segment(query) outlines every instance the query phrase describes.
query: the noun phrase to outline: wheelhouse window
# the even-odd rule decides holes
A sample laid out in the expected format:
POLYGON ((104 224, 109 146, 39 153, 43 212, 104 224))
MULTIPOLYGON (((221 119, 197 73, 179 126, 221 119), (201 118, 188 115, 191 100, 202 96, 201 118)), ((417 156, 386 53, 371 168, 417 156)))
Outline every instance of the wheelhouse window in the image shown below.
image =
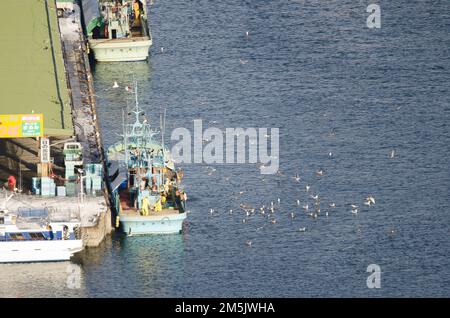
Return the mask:
POLYGON ((26 240, 25 236, 21 233, 10 233, 9 236, 10 239, 16 241, 21 241, 26 240))
POLYGON ((35 233, 29 233, 29 235, 32 241, 33 240, 45 240, 45 235, 44 237, 43 233, 37 232, 35 233))

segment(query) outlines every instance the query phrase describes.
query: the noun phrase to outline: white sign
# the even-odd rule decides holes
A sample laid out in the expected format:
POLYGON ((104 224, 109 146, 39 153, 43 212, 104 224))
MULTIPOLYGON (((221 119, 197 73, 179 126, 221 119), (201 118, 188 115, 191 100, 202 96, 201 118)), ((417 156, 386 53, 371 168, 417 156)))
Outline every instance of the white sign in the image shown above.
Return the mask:
POLYGON ((41 148, 41 163, 49 163, 50 161, 50 143, 48 138, 41 138, 40 144, 41 148))

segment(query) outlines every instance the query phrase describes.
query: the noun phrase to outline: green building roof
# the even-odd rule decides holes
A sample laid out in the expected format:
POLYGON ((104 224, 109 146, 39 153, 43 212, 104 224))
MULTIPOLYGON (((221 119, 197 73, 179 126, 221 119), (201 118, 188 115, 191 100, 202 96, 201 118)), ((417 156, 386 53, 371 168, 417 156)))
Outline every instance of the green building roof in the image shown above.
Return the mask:
POLYGON ((70 102, 65 73, 55 4, 55 0, 29 0, 11 1, 2 1, 2 8, 0 12, 0 38, 1 42, 0 59, 0 114, 19 114, 44 113, 44 134, 48 136, 69 136, 74 134, 72 122, 70 102))

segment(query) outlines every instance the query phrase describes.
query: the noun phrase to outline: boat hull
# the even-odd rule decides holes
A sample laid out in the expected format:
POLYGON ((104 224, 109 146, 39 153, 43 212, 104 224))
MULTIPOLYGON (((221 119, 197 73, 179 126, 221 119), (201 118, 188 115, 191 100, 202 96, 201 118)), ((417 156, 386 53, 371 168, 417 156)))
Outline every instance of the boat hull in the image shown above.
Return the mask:
POLYGON ((149 53, 149 49, 152 44, 152 40, 148 37, 143 39, 131 39, 99 40, 89 39, 89 48, 93 51, 95 60, 99 62, 115 62, 138 61, 147 60, 149 53))
POLYGON ((176 213, 168 215, 135 216, 120 216, 120 220, 122 231, 129 235, 163 234, 174 234, 182 232, 182 226, 183 222, 186 218, 186 213, 176 213))
POLYGON ((20 241, 22 242, 12 241, 0 242, 0 263, 31 262, 62 261, 68 261, 74 254, 83 250, 83 245, 82 240, 49 240, 47 241, 20 241))

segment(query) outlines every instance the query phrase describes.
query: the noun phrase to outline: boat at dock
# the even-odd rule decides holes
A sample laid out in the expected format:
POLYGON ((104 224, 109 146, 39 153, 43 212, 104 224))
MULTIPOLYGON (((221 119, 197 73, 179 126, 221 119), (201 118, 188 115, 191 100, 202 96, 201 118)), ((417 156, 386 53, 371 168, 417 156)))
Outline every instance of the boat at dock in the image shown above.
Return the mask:
POLYGON ((102 62, 140 61, 148 59, 149 49, 152 44, 152 39, 147 18, 147 5, 145 0, 119 0, 117 1, 109 0, 82 0, 82 7, 86 34, 88 38, 89 48, 93 51, 95 60, 102 62))
POLYGON ((43 210, 39 211, 28 211, 25 213, 11 213, 6 210, 0 210, 0 263, 35 262, 64 261, 69 261, 74 254, 83 250, 83 243, 80 237, 80 223, 78 220, 56 221, 49 220, 47 213, 43 210))
POLYGON ((185 206, 187 197, 181 186, 181 180, 184 173, 180 170, 176 170, 170 152, 164 145, 164 135, 165 119, 161 118, 161 130, 152 128, 143 111, 139 107, 136 83, 134 89, 135 99, 135 110, 124 112, 122 140, 108 148, 108 161, 110 176, 111 205, 115 210, 118 218, 116 226, 120 226, 123 232, 129 235, 181 233, 183 222, 186 218, 185 206), (134 117, 134 121, 125 119, 125 116, 134 117), (158 134, 162 139, 157 138, 158 134))

